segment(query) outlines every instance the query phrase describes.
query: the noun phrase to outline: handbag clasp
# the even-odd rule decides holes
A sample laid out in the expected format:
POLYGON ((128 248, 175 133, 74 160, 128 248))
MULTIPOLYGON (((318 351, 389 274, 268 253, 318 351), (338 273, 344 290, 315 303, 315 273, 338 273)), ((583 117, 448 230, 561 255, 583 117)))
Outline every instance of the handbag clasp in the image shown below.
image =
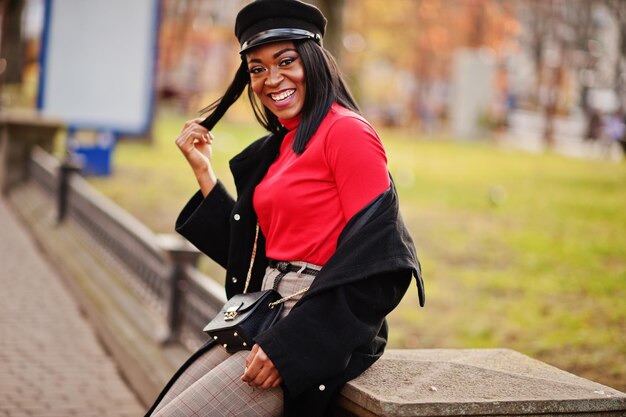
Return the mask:
POLYGON ((242 303, 237 306, 232 306, 227 309, 224 313, 224 320, 227 321, 231 321, 235 319, 238 316, 239 312, 238 313, 239 308, 244 304, 242 303))

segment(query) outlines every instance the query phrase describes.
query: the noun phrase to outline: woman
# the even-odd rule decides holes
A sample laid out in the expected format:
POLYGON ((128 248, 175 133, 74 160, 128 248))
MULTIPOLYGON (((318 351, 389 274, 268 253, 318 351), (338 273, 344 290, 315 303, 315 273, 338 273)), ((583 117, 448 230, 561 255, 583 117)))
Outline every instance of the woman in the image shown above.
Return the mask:
POLYGON ((256 338, 252 350, 230 354, 210 341, 191 357, 170 382, 148 415, 159 416, 224 415, 255 416, 327 416, 331 403, 345 382, 359 375, 381 356, 386 342, 386 315, 399 303, 414 275, 423 306, 423 285, 413 243, 399 215, 397 197, 386 167, 386 157, 381 142, 372 127, 362 118, 330 54, 320 46, 327 21, 317 8, 297 0, 257 0, 239 11, 234 29, 241 45, 242 64, 226 94, 208 109, 209 117, 187 122, 176 142, 194 172, 201 190, 188 202, 177 220, 176 230, 227 270, 226 289, 228 297, 244 291, 255 291, 275 287, 287 300, 280 322, 256 338), (230 197, 211 167, 213 137, 209 131, 246 87, 257 118, 270 134, 254 142, 229 162, 237 190, 237 200, 230 197))

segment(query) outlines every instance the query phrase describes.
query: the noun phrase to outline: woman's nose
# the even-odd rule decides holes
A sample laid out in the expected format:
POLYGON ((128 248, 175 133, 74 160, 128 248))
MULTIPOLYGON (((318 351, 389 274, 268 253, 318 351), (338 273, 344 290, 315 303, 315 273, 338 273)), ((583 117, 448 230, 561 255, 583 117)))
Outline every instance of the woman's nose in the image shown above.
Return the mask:
POLYGON ((275 86, 279 84, 282 81, 283 77, 279 69, 275 67, 270 67, 268 76, 266 80, 266 84, 270 86, 275 86))

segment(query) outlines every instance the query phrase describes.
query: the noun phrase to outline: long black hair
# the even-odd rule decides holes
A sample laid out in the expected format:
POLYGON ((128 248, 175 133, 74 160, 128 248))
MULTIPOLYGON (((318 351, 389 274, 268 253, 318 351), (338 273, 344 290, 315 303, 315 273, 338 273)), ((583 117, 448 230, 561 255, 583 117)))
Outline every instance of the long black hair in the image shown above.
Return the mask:
MULTIPOLYGON (((313 136, 332 105, 335 102, 359 114, 360 111, 344 80, 333 56, 325 49, 312 40, 293 41, 303 64, 306 91, 302 111, 302 117, 296 132, 293 149, 298 155, 303 153, 309 140, 313 136)), ((268 131, 276 133, 283 128, 276 116, 266 107, 259 102, 250 85, 250 79, 245 57, 242 57, 242 62, 235 75, 233 80, 223 96, 202 110, 202 114, 209 114, 201 124, 208 129, 212 129, 225 113, 230 106, 239 98, 244 88, 248 85, 248 96, 257 121, 268 131)))

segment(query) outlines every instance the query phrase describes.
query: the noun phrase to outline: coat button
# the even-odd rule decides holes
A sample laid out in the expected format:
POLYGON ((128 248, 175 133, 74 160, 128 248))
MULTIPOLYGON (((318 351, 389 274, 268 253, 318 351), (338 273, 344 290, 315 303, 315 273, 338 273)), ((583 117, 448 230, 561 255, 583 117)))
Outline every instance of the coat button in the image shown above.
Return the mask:
POLYGON ((324 391, 326 389, 325 384, 324 386, 323 384, 319 386, 319 390, 322 391, 324 391))
POLYGON ((231 277, 231 282, 233 283, 237 283, 237 281, 238 281, 236 277, 231 277))
POLYGON ((235 221, 239 221, 241 218, 242 217, 238 214, 236 214, 233 216, 235 221))

